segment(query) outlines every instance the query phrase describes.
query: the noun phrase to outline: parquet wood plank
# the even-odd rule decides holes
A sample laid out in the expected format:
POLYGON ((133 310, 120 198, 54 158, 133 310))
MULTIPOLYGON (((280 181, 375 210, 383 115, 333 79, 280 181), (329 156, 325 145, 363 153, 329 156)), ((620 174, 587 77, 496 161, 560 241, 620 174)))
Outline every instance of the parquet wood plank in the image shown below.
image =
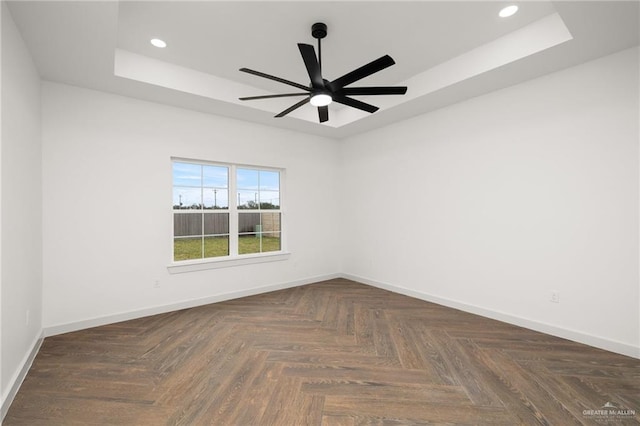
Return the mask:
POLYGON ((392 332, 383 311, 376 310, 376 313, 373 325, 374 333, 374 337, 373 339, 375 347, 375 351, 378 356, 383 357, 389 360, 392 360, 394 365, 400 365, 400 361, 395 344, 392 337, 392 332))
POLYGON ((458 386, 449 386, 420 384, 414 385, 405 383, 401 385, 379 381, 337 381, 324 379, 322 380, 305 380, 301 388, 302 392, 335 397, 355 397, 368 399, 373 398, 388 400, 404 400, 421 401, 427 403, 455 405, 473 405, 462 387, 458 386))
POLYGON ((464 387, 470 398, 477 405, 484 406, 503 407, 503 403, 494 390, 494 386, 487 386, 486 378, 478 371, 477 364, 473 360, 469 358, 457 340, 451 339, 445 331, 432 330, 431 335, 434 342, 438 346, 440 351, 455 379, 455 383, 464 387))
POLYGON ((503 372, 508 372, 508 379, 512 389, 516 389, 521 398, 526 399, 528 404, 535 413, 536 417, 544 424, 560 424, 564 425, 579 424, 583 424, 574 417, 564 404, 560 402, 558 397, 549 398, 549 388, 545 388, 539 381, 539 376, 535 376, 524 369, 499 350, 483 351, 473 346, 473 343, 469 343, 468 348, 474 352, 476 357, 483 357, 486 365, 491 367, 497 374, 501 374, 505 376, 503 372))
POLYGON ((306 379, 319 379, 323 378, 327 379, 351 381, 377 381, 400 384, 429 383, 433 381, 433 377, 429 373, 422 370, 412 370, 393 367, 387 367, 362 365, 357 367, 349 366, 318 365, 314 364, 305 365, 298 364, 297 365, 287 366, 283 369, 283 375, 290 376, 302 377, 306 379))
POLYGON ((395 400, 391 403, 385 399, 342 396, 326 396, 324 408, 326 413, 337 415, 354 414, 361 417, 370 416, 389 420, 389 424, 394 420, 403 421, 407 424, 415 424, 421 421, 433 423, 464 423, 476 419, 485 424, 498 425, 512 425, 517 423, 516 419, 504 409, 497 409, 490 407, 468 405, 464 406, 426 403, 420 400, 395 400))
POLYGON ((301 392, 300 393, 301 379, 296 377, 285 377, 278 380, 277 384, 272 391, 271 397, 267 399, 266 403, 269 408, 255 424, 264 425, 281 425, 302 423, 302 415, 306 415, 306 413, 301 413, 299 405, 301 392))
POLYGON ((431 371, 434 377, 438 377, 440 383, 447 385, 454 385, 458 383, 456 378, 444 357, 443 351, 438 350, 435 338, 430 333, 429 328, 414 325, 413 330, 415 334, 415 343, 418 351, 426 362, 426 364, 431 371))
POLYGON ((359 304, 354 307, 354 331, 356 342, 360 347, 370 347, 371 352, 375 352, 374 339, 374 332, 372 328, 373 318, 371 310, 359 304))
POLYGON ((342 300, 338 300, 337 322, 336 326, 336 330, 338 334, 353 336, 354 332, 354 303, 348 303, 342 300))
POLYGON ((550 395, 556 400, 561 402, 564 408, 570 412, 574 418, 580 419, 584 410, 592 409, 597 402, 584 398, 584 395, 572 387, 567 381, 551 372, 538 362, 531 364, 527 364, 527 369, 538 378, 537 383, 550 395))
POLYGON ((244 399, 236 411, 225 419, 229 425, 243 425, 266 424, 267 419, 260 423, 266 412, 273 409, 266 403, 278 385, 278 380, 282 375, 282 363, 277 363, 265 362, 260 372, 254 379, 253 383, 249 387, 244 399))
POLYGON ((312 364, 334 366, 356 366, 360 365, 389 367, 397 365, 395 362, 391 362, 386 358, 380 357, 375 354, 362 352, 341 352, 331 351, 329 347, 327 351, 286 351, 270 350, 267 360, 273 362, 278 362, 288 364, 312 364))
POLYGON ((431 370, 431 366, 423 357, 418 348, 418 340, 412 331, 410 322, 400 320, 397 318, 392 317, 386 322, 391 330, 393 330, 392 336, 394 345, 397 351, 397 356, 403 368, 410 369, 431 370))
MULTIPOLYGON (((160 384, 153 392, 159 405, 185 406, 192 403, 195 399, 207 397, 207 388, 218 386, 227 378, 230 369, 236 364, 234 359, 243 352, 244 342, 234 339, 222 340, 222 345, 216 347, 213 351, 198 357, 190 367, 192 369, 186 369, 180 374, 170 374, 164 373, 164 377, 160 384)), ((164 366, 158 368, 160 375, 164 366)))
MULTIPOLYGON (((640 360, 634 359, 346 280, 337 279, 46 338, 4 421, 4 425, 221 425, 228 426, 472 424, 476 425, 595 424, 584 412, 610 404, 640 413, 640 360)), ((607 422, 611 424, 640 424, 638 414, 607 422)))
MULTIPOLYGON (((491 388, 502 402, 505 407, 518 418, 518 422, 522 424, 540 425, 545 425, 554 424, 548 422, 546 418, 546 412, 532 403, 530 398, 538 396, 528 394, 519 387, 521 384, 520 378, 510 370, 506 368, 501 368, 493 363, 490 356, 484 351, 479 351, 472 347, 461 345, 461 350, 469 353, 476 360, 477 370, 482 380, 487 384, 492 383, 491 388)), ((573 418, 571 424, 580 420, 573 418)), ((549 402, 552 402, 552 398, 549 398, 549 402)))
POLYGON ((322 418, 322 426, 356 426, 356 419, 350 416, 332 415, 328 415, 324 414, 322 418))
POLYGON ((233 417, 239 410, 243 410, 243 404, 245 399, 251 388, 261 372, 266 359, 267 354, 263 351, 257 352, 247 352, 246 357, 236 364, 241 367, 229 372, 226 382, 214 389, 210 388, 205 410, 203 415, 198 417, 211 419, 222 418, 226 419, 233 417))

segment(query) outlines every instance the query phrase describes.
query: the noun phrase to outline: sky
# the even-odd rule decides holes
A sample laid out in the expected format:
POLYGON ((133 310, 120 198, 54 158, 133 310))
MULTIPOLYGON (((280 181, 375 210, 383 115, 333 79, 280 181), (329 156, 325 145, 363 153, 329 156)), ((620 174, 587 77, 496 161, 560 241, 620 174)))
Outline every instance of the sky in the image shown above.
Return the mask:
MULTIPOLYGON (((173 162, 173 205, 179 205, 188 206, 204 202, 205 207, 227 207, 229 203, 229 176, 230 168, 225 166, 205 165, 181 162, 173 162)), ((279 172, 275 171, 244 168, 237 167, 237 189, 234 195, 240 206, 249 201, 269 202, 279 206, 279 172)))

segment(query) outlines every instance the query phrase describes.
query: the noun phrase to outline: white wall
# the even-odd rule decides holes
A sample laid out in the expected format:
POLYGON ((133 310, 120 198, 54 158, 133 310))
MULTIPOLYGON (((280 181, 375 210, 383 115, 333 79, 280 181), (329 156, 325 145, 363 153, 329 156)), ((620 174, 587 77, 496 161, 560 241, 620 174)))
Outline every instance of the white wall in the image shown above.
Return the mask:
POLYGON ((40 79, 32 60, 4 2, 2 4, 2 138, 0 203, 2 207, 1 216, 1 290, 2 294, 1 315, 2 330, 1 337, 1 384, 3 409, 5 401, 13 385, 20 380, 19 376, 41 334, 42 288, 42 217, 40 107, 40 79))
POLYGON ((43 85, 44 275, 44 327, 54 332, 123 319, 191 303, 328 277, 340 272, 359 280, 639 357, 638 220, 638 51, 632 49, 340 142, 53 83, 43 85), (289 246, 293 254, 288 261, 173 275, 166 273, 171 254, 170 156, 284 167, 287 171, 289 246), (560 292, 560 304, 549 302, 551 291, 560 292))
POLYGON ((629 354, 640 356, 639 344, 638 211, 639 184, 638 145, 638 49, 631 49, 347 140, 342 149, 343 180, 344 272, 364 281, 629 354), (561 293, 558 305, 549 301, 552 290, 561 293))
POLYGON ((44 290, 44 326, 52 333, 157 311, 183 302, 254 291, 258 288, 292 284, 330 277, 339 272, 335 196, 338 147, 336 141, 69 86, 46 82, 43 88, 44 290), (286 190, 284 202, 290 259, 285 261, 170 275, 167 270, 171 257, 172 213, 171 156, 217 161, 280 167, 286 168, 286 190), (153 288, 156 280, 160 280, 160 288, 153 288))
POLYGON ((53 83, 43 83, 43 161, 44 327, 55 332, 160 311, 171 306, 320 279, 342 272, 364 281, 638 356, 638 233, 638 50, 629 50, 340 142, 53 83), (166 271, 171 257, 171 156, 282 167, 287 168, 287 215, 291 258, 287 261, 172 275, 166 271), (549 303, 550 291, 560 292, 560 304, 549 303))

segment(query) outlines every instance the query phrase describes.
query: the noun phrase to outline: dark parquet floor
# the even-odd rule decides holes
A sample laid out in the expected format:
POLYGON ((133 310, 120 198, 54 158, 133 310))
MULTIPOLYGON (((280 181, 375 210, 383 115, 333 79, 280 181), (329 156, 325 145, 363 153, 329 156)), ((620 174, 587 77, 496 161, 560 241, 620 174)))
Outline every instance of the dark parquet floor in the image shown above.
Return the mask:
POLYGON ((80 331, 46 338, 5 419, 4 425, 347 425, 462 424, 511 425, 640 424, 640 360, 634 359, 338 278, 324 282, 80 331), (612 410, 611 405, 620 410, 599 416, 587 410, 612 410))

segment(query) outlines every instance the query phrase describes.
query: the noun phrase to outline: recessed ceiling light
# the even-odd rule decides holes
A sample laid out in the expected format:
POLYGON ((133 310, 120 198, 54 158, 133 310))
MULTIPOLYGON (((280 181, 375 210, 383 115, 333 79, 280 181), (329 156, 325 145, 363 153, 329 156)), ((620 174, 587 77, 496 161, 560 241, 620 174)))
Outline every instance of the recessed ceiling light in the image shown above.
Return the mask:
POLYGON ((150 40, 150 43, 154 46, 160 48, 164 48, 168 45, 167 44, 166 42, 162 40, 157 38, 154 38, 150 40))
POLYGON ((516 5, 510 5, 500 10, 499 15, 500 17, 504 18, 509 17, 515 14, 518 10, 518 6, 516 5))

